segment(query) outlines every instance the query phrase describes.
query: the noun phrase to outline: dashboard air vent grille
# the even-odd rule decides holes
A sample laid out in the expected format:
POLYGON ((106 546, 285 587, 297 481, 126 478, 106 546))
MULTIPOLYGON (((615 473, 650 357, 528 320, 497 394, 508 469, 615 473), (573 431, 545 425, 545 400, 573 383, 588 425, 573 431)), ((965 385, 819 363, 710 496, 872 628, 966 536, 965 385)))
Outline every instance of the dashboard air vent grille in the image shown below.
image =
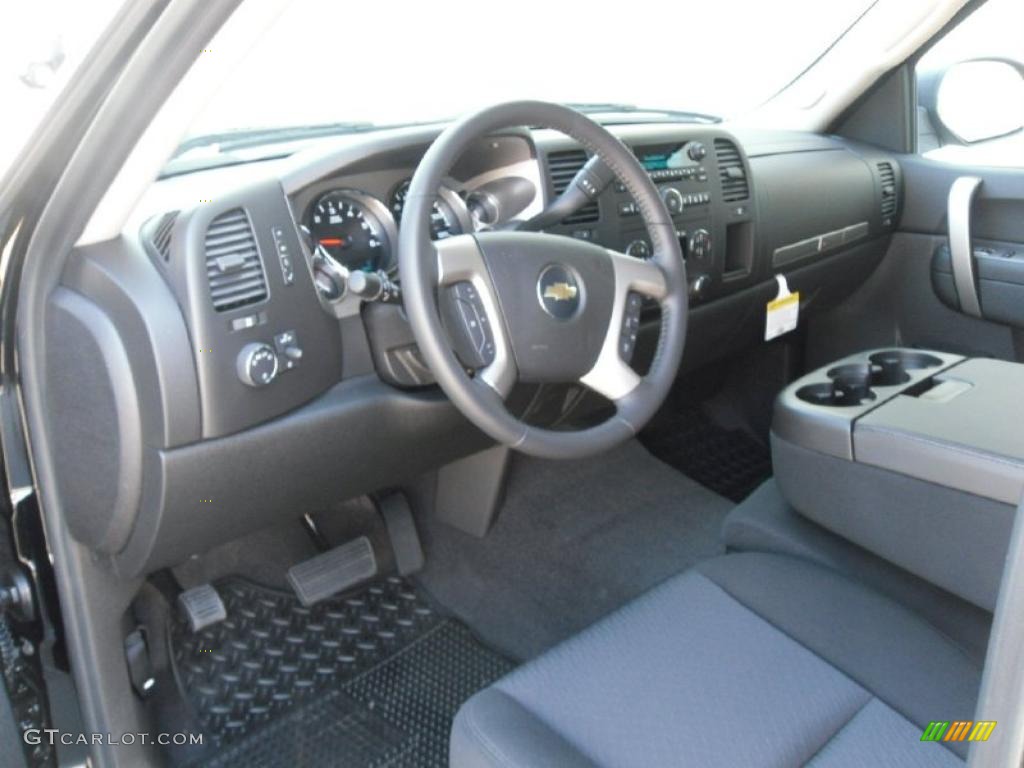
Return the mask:
POLYGON ((884 219, 888 219, 895 214, 897 207, 896 183, 895 174, 892 164, 888 162, 881 162, 877 164, 881 186, 882 197, 881 202, 881 212, 884 219))
POLYGON ((714 145, 724 202, 732 202, 749 199, 749 187, 743 161, 737 146, 731 141, 724 139, 714 139, 714 145))
MULTIPOLYGON (((581 149, 555 152, 550 153, 547 158, 554 195, 556 198, 564 191, 575 176, 587 161, 587 156, 585 151, 581 149)), ((598 201, 594 200, 562 221, 564 225, 591 223, 598 221, 599 217, 598 201)))
POLYGON ((206 234, 205 245, 206 268, 213 305, 216 311, 222 312, 259 302, 267 297, 266 278, 252 227, 247 214, 241 207, 220 215, 211 222, 206 234))
POLYGON ((180 212, 176 210, 162 215, 149 236, 150 242, 153 248, 163 261, 169 261, 172 236, 174 225, 180 212))

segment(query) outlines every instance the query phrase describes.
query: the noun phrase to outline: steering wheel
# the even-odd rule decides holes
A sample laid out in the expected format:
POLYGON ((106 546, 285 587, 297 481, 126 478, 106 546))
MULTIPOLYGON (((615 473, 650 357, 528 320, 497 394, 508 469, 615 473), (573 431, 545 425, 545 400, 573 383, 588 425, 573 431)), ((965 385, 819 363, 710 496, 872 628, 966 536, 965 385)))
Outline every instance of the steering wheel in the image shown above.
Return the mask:
MULTIPOLYGON (((407 194, 399 242, 399 269, 405 310, 420 351, 443 391, 462 414, 496 441, 524 453, 547 458, 576 458, 597 454, 634 436, 662 404, 674 381, 683 352, 687 323, 687 280, 679 243, 671 218, 652 181, 627 147, 600 125, 568 107, 536 100, 496 105, 466 117, 447 128, 431 145, 415 172, 407 194), (470 144, 501 129, 524 125, 549 127, 572 137, 598 158, 635 199, 652 244, 652 257, 643 260, 574 238, 524 231, 487 231, 431 240, 430 214, 441 182, 470 144), (581 430, 559 431, 530 426, 507 411, 504 401, 516 382, 578 382, 611 400, 616 413, 597 425, 581 430), (642 297, 654 298, 660 305, 662 321, 657 349, 647 375, 640 377, 627 362, 637 328, 642 297), (473 364, 458 357, 440 311, 446 292, 475 341, 473 364)), ((598 194, 601 188, 583 172, 576 180, 583 189, 598 194)))

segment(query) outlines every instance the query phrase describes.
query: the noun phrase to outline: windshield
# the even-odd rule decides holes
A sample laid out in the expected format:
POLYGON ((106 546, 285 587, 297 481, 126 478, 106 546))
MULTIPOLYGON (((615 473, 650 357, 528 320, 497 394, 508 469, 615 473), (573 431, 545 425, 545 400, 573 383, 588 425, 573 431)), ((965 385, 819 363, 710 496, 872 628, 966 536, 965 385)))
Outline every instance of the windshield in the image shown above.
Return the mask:
POLYGON ((0 177, 6 171, 51 106, 123 1, 116 0, 8 0, 0 6, 0 107, 4 113, 0 125, 0 177))
POLYGON ((742 0, 666 3, 662 0, 635 0, 612 7, 572 0, 520 0, 506 4, 481 3, 477 0, 441 0, 379 4, 340 3, 335 0, 295 0, 194 124, 186 146, 194 152, 201 136, 248 129, 331 124, 337 130, 444 120, 493 103, 522 98, 609 107, 589 110, 614 113, 626 108, 692 112, 729 117, 754 109, 798 76, 874 3, 870 0, 777 0, 771 3, 742 0))

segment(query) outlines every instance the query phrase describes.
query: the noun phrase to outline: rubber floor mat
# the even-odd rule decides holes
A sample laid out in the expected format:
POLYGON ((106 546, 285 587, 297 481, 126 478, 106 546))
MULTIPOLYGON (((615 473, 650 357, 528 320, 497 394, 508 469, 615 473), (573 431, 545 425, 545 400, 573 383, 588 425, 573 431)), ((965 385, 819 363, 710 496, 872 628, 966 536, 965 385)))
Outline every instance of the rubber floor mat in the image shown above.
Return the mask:
POLYGON ((182 622, 174 623, 170 638, 175 675, 182 694, 208 745, 193 765, 299 768, 306 766, 447 766, 448 739, 453 715, 465 700, 512 668, 510 661, 481 645, 461 623, 436 613, 408 582, 391 577, 357 593, 305 608, 292 594, 264 588, 239 579, 229 579, 216 585, 227 607, 227 619, 195 634, 182 622))
POLYGON ((643 445, 654 455, 702 485, 735 502, 740 502, 772 474, 770 453, 767 447, 742 430, 728 430, 718 425, 698 408, 690 408, 680 412, 660 415, 639 437, 643 445))

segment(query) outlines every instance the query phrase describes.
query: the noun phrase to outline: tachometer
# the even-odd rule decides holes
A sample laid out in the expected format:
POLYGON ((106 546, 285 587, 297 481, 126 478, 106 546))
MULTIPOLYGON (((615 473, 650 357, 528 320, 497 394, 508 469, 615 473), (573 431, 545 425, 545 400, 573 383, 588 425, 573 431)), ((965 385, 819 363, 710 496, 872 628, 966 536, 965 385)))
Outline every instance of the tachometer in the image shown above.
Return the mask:
MULTIPOLYGON (((441 195, 434 203, 431 215, 431 224, 432 236, 435 241, 463 233, 463 227, 453 207, 444 199, 445 195, 441 195)), ((396 222, 400 223, 411 179, 407 179, 398 185, 392 193, 390 201, 390 208, 395 218, 396 222)))
POLYGON ((384 216, 388 214, 379 201, 365 194, 349 190, 333 190, 321 196, 313 205, 308 216, 308 227, 314 241, 324 248, 332 257, 351 270, 375 271, 389 268, 391 260, 391 242, 385 225, 373 209, 383 209, 384 216))

